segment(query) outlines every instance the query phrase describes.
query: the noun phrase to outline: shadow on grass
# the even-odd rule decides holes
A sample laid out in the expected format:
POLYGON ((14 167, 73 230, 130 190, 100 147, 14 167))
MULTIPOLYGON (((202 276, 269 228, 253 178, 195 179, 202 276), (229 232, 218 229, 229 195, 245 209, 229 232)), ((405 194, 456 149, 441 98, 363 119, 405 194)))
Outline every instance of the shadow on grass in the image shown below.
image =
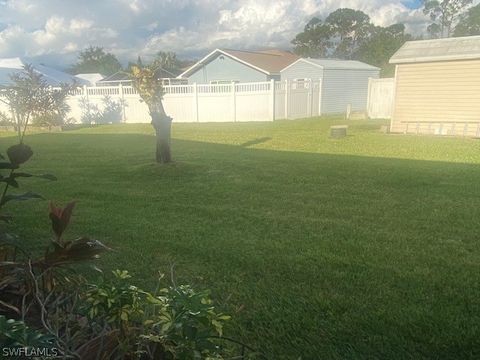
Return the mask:
MULTIPOLYGON (((212 289, 216 298, 226 302, 229 312, 242 307, 232 326, 245 343, 264 350, 273 359, 316 358, 339 359, 474 358, 480 351, 477 328, 480 321, 480 282, 478 228, 480 188, 478 184, 480 169, 478 165, 444 162, 252 149, 239 146, 180 140, 173 140, 174 166, 157 166, 153 161, 155 138, 148 135, 118 134, 68 134, 32 134, 26 141, 36 152, 30 166, 56 174, 59 179, 56 183, 33 183, 46 198, 81 200, 80 215, 75 219, 76 233, 93 235, 119 251, 102 260, 112 269, 125 268, 153 285, 157 268, 174 258, 180 278, 212 289)), ((44 203, 19 204, 18 212, 26 234, 37 235, 41 226, 30 214, 29 207, 44 208, 44 203)))
POLYGON ((246 142, 239 145, 242 147, 248 147, 259 144, 267 142, 271 140, 273 138, 269 137, 260 137, 262 138, 257 138, 246 142))

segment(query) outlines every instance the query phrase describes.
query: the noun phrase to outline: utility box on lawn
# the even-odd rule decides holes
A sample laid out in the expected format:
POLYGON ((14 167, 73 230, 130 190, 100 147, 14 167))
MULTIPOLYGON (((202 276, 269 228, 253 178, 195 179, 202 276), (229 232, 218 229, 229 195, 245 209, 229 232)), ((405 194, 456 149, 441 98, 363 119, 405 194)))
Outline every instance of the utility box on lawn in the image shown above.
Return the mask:
POLYGON ((330 137, 335 139, 342 138, 347 136, 347 132, 348 126, 346 125, 338 125, 334 126, 331 126, 330 129, 330 137))

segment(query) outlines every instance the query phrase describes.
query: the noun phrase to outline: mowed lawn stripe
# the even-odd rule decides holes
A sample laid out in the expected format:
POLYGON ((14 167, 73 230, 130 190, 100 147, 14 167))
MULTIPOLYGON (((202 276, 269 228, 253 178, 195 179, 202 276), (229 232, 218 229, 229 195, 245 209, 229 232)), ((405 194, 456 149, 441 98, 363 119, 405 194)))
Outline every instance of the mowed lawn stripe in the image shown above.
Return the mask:
MULTIPOLYGON (((480 357, 480 247, 478 239, 480 158, 479 141, 472 139, 388 135, 378 132, 384 121, 362 120, 346 122, 337 117, 306 120, 240 124, 174 124, 173 152, 176 164, 161 167, 153 163, 154 137, 149 125, 121 125, 86 128, 70 132, 28 135, 27 141, 36 151, 27 170, 53 173, 60 179, 52 184, 36 180, 22 182, 23 189, 31 189, 59 202, 79 201, 70 235, 91 235, 105 242, 117 251, 103 257, 98 266, 106 269, 127 269, 135 275, 142 286, 154 287, 157 271, 168 272, 174 262, 177 282, 190 282, 201 288, 211 288, 221 307, 235 316, 228 333, 261 349, 273 359, 407 359, 464 359, 480 357), (329 125, 349 123, 349 137, 339 140, 328 139, 329 125)), ((49 235, 46 202, 37 201, 9 206, 29 247, 40 250, 49 235)), ((4 135, 0 140, 3 149, 15 139, 4 135)))

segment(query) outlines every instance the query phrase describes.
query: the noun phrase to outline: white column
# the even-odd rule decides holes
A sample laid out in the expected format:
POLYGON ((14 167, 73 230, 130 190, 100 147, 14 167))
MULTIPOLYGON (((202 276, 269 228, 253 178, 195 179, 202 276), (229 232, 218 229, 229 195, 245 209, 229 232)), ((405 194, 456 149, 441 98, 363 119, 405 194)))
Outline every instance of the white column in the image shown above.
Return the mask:
POLYGON ((275 112, 276 108, 275 99, 275 91, 276 93, 275 85, 275 81, 276 80, 272 79, 270 81, 270 96, 271 112, 272 110, 271 116, 271 120, 274 121, 275 121, 275 112))
POLYGON ((372 110, 370 105, 371 101, 372 83, 373 80, 370 76, 368 79, 367 102, 366 106, 367 112, 367 117, 370 117, 371 111, 372 110))
POLYGON ((198 89, 196 81, 193 85, 193 93, 194 111, 195 121, 198 122, 199 122, 199 115, 198 96, 198 89))
POLYGON ((232 108, 232 112, 233 122, 235 122, 237 121, 236 116, 236 87, 235 82, 232 82, 231 85, 231 92, 232 102, 231 100, 232 108))
POLYGON ((86 85, 84 85, 83 88, 83 96, 85 99, 85 103, 87 107, 87 113, 90 118, 90 106, 88 96, 88 90, 86 85))
POLYGON ((319 92, 318 109, 318 115, 321 116, 322 114, 322 96, 323 78, 319 79, 319 92))
POLYGON ((285 119, 288 119, 289 103, 288 105, 290 95, 289 93, 290 83, 288 79, 286 80, 285 81, 285 97, 284 102, 285 108, 284 113, 285 111, 285 119))
POLYGON ((311 78, 310 77, 308 84, 308 88, 307 105, 307 111, 308 117, 312 117, 313 99, 313 83, 311 78))
POLYGON ((121 101, 122 113, 122 121, 125 122, 126 122, 125 104, 124 95, 123 86, 120 82, 119 87, 119 93, 121 101))

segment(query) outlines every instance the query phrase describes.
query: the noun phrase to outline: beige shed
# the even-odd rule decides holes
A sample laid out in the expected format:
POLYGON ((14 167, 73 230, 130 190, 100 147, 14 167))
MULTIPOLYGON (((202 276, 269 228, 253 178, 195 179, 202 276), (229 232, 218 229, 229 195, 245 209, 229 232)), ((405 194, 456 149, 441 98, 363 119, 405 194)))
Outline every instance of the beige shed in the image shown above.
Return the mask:
POLYGON ((393 111, 391 123, 391 131, 399 133, 415 133, 445 135, 454 135, 480 137, 480 36, 464 37, 433 40, 410 41, 405 43, 390 59, 390 63, 396 64, 393 111))

